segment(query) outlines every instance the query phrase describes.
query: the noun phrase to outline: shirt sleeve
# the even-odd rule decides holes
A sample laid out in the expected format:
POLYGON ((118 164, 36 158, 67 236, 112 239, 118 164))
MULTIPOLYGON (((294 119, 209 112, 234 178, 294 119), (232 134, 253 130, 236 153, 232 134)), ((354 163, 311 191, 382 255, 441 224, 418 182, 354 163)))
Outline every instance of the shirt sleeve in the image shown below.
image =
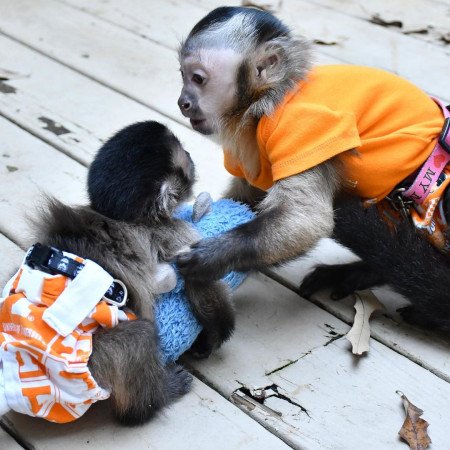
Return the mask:
POLYGON ((324 105, 298 102, 286 103, 284 108, 274 117, 264 117, 259 137, 261 145, 265 147, 265 151, 272 167, 272 175, 274 181, 305 171, 327 160, 340 153, 360 146, 361 142, 356 123, 354 113, 334 111, 324 105))

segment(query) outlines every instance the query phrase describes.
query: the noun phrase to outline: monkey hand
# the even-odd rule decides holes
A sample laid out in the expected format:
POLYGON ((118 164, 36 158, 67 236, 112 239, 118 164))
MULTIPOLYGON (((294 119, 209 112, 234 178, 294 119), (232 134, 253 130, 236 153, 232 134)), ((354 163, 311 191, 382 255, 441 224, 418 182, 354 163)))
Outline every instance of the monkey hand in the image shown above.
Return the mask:
POLYGON ((178 255, 177 260, 177 264, 180 272, 184 277, 200 281, 209 281, 221 278, 233 269, 230 262, 227 259, 227 253, 224 249, 223 243, 220 237, 203 239, 192 245, 189 252, 178 255))

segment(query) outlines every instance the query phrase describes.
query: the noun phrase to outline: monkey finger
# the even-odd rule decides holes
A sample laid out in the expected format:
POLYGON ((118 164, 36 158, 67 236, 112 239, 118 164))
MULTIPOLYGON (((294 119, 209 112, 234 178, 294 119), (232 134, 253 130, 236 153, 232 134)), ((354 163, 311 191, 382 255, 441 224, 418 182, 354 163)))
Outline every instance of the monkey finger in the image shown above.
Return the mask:
POLYGON ((177 255, 174 259, 177 265, 181 272, 184 268, 185 268, 192 264, 194 259, 193 260, 192 253, 190 252, 185 252, 187 253, 182 253, 177 255))

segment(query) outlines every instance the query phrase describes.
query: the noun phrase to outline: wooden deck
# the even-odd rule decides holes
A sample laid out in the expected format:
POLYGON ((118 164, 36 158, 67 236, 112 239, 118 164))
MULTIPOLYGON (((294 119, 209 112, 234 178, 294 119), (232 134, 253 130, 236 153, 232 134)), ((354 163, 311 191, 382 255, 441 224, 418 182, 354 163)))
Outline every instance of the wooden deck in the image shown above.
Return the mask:
MULTIPOLYGON (((393 311, 403 300, 386 289, 377 292, 390 311, 373 319, 370 354, 357 360, 349 350, 349 344, 343 337, 354 317, 351 299, 333 303, 323 294, 308 302, 294 291, 313 261, 348 261, 354 257, 327 239, 310 256, 271 273, 251 275, 236 293, 237 331, 229 343, 205 361, 186 361, 196 378, 191 392, 146 426, 130 429, 120 427, 111 420, 107 402, 94 406, 82 419, 69 425, 56 425, 11 413, 1 419, 0 449, 152 449, 275 449, 292 447, 302 449, 397 449, 408 448, 397 436, 405 416, 397 390, 404 392, 411 401, 424 410, 434 450, 450 449, 450 423, 448 413, 450 398, 450 343, 441 337, 404 325, 393 311), (264 404, 257 401, 258 388, 266 391, 264 404)), ((69 203, 85 202, 86 168, 102 141, 123 126, 137 120, 154 119, 167 124, 181 139, 197 164, 200 177, 196 191, 208 190, 217 199, 229 179, 222 167, 222 155, 217 145, 192 131, 178 110, 176 102, 180 86, 176 49, 179 41, 206 12, 222 3, 217 0, 0 0, 0 283, 4 283, 21 261, 24 249, 31 243, 25 215, 39 208, 40 194, 46 191, 69 203)), ((415 82, 428 92, 450 102, 450 0, 414 0, 391 2, 384 0, 283 0, 278 15, 297 31, 317 41, 316 56, 317 63, 339 62, 372 65, 393 71, 415 82), (378 18, 395 24, 388 27, 375 24, 378 18)))

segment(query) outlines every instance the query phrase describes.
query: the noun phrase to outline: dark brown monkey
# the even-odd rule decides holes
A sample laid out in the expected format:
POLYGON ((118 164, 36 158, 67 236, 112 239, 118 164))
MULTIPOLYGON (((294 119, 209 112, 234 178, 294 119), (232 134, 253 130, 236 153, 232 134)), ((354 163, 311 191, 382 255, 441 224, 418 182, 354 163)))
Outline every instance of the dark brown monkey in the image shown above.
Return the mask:
MULTIPOLYGON (((183 87, 178 102, 181 111, 195 130, 214 137, 223 145, 226 170, 236 176, 225 196, 253 204, 259 213, 254 220, 213 239, 203 239, 178 258, 179 267, 188 278, 197 279, 217 278, 231 270, 259 269, 288 261, 305 253, 321 238, 331 236, 335 225, 334 203, 338 195, 345 190, 369 203, 381 202, 389 193, 414 174, 430 154, 444 123, 443 112, 427 95, 405 80, 377 69, 346 66, 328 66, 310 70, 310 47, 304 39, 295 37, 285 25, 269 13, 251 8, 222 7, 214 10, 196 24, 182 45, 179 53, 183 87), (387 152, 388 163, 381 163, 377 158, 379 148, 387 152)), ((407 286, 412 277, 401 277, 394 283, 386 274, 390 267, 389 253, 368 255, 359 243, 360 239, 397 239, 377 225, 366 226, 365 221, 373 219, 373 214, 354 213, 351 224, 345 219, 347 239, 342 241, 364 260, 364 269, 351 276, 353 265, 338 273, 348 279, 347 292, 362 285, 387 282, 406 295, 414 305, 403 313, 409 321, 424 324, 424 316, 428 326, 450 330, 450 294, 443 293, 436 280, 435 289, 407 286)), ((447 274, 441 282, 448 283, 448 263, 437 251, 426 242, 422 246, 444 263, 438 271, 426 256, 422 258, 410 247, 403 249, 424 273, 438 273, 433 280, 447 274)), ((309 295, 331 276, 322 268, 305 281, 302 292, 309 295)), ((337 216, 336 235, 340 240, 340 216, 337 216)), ((414 240, 397 235, 411 244, 414 240)), ((354 210, 360 207, 351 202, 354 210)))
MULTIPOLYGON (((174 135, 164 126, 156 122, 142 122, 130 126, 118 132, 100 149, 89 170, 88 188, 91 206, 70 207, 56 200, 50 200, 38 219, 36 237, 39 242, 95 261, 114 277, 121 280, 127 286, 130 300, 128 305, 138 316, 138 320, 121 323, 114 328, 95 333, 93 337, 93 351, 88 365, 99 385, 110 390, 116 418, 125 425, 141 424, 151 418, 155 412, 189 390, 192 376, 177 364, 165 366, 159 356, 157 332, 153 315, 154 300, 157 293, 155 275, 158 263, 172 260, 178 252, 199 239, 197 232, 188 224, 172 217, 175 208, 190 197, 195 177, 194 163, 174 135)), ((204 328, 197 344, 197 351, 206 354, 230 337, 234 327, 234 314, 227 285, 219 281, 203 282, 187 281, 186 292, 196 316, 204 328)))

